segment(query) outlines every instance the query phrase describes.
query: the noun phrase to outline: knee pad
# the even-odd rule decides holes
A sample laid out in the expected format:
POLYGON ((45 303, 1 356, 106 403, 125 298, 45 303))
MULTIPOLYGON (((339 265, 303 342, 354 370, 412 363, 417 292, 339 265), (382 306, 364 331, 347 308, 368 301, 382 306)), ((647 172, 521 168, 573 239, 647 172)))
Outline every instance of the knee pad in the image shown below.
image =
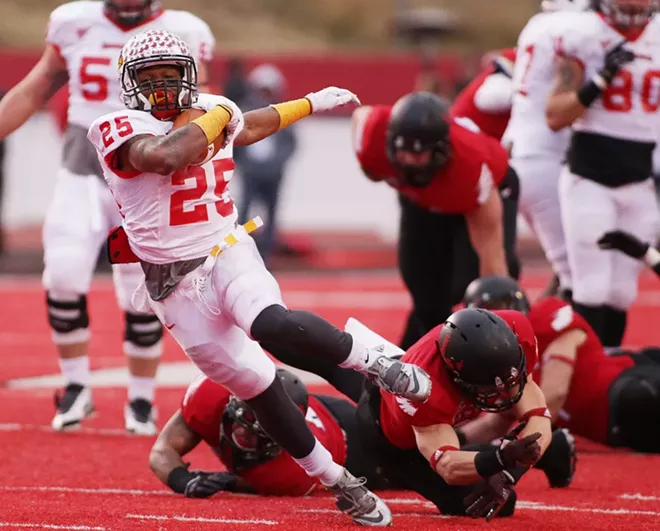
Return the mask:
POLYGON ((155 315, 136 314, 125 312, 125 324, 124 349, 126 354, 132 357, 148 359, 155 359, 161 356, 162 352, 162 344, 163 328, 161 323, 155 315))
POLYGON ((67 296, 63 294, 54 295, 48 291, 46 297, 47 303, 49 323, 53 331, 53 339, 58 344, 72 344, 87 341, 90 337, 86 295, 73 295, 67 296))

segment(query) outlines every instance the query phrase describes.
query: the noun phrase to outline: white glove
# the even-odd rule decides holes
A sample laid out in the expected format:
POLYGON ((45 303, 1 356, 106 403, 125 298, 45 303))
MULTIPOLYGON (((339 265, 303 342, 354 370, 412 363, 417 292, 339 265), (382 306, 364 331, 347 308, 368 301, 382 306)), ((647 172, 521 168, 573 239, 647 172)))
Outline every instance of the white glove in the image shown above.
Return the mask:
POLYGON ((209 94, 199 94, 197 102, 192 105, 192 108, 203 110, 208 112, 219 105, 224 105, 230 108, 232 112, 232 117, 225 129, 226 133, 225 139, 223 147, 229 144, 233 137, 239 133, 243 129, 244 121, 243 115, 239 107, 232 101, 222 96, 218 96, 209 94))
POLYGON ((310 101, 313 113, 330 110, 347 104, 352 102, 359 106, 361 103, 358 97, 349 90, 336 87, 328 87, 316 92, 310 93, 305 96, 310 101))

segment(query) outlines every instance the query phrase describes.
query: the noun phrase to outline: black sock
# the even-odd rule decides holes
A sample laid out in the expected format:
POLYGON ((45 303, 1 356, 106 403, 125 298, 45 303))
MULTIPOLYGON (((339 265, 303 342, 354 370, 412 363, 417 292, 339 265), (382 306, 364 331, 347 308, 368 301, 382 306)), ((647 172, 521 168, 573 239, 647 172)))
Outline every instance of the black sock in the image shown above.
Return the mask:
POLYGON ((621 310, 605 305, 604 310, 605 319, 604 317, 603 337, 601 339, 604 346, 609 348, 621 346, 627 323, 627 313, 625 310, 621 310))
POLYGON ((572 304, 573 309, 585 319, 603 343, 603 341, 605 322, 605 306, 590 306, 573 301, 572 304))
POLYGON ((305 355, 318 357, 337 365, 347 360, 353 345, 352 335, 338 329, 319 316, 310 312, 298 310, 289 310, 279 305, 272 305, 261 312, 251 326, 251 334, 254 339, 260 342, 275 344, 290 348, 305 355))
POLYGON ((287 452, 294 458, 300 459, 309 455, 312 451, 316 441, 301 411, 288 395, 280 379, 276 377, 271 385, 262 393, 246 402, 253 410, 260 424, 268 435, 287 452))

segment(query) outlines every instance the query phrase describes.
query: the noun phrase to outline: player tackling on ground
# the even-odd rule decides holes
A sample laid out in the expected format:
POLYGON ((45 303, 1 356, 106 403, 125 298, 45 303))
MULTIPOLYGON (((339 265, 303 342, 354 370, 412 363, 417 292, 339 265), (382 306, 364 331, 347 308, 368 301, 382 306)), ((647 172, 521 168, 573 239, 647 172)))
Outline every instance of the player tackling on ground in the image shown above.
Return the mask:
MULTIPOLYGON (((47 292, 48 317, 66 385, 64 394, 56 398, 57 411, 51 425, 57 430, 76 427, 93 409, 89 360, 90 334, 87 295, 100 251, 110 229, 121 222, 119 211, 106 185, 93 147, 85 136, 93 120, 103 114, 123 108, 117 83, 115 66, 122 46, 136 33, 155 28, 174 31, 188 42, 198 62, 198 76, 202 85, 206 85, 206 68, 215 44, 208 26, 200 19, 185 11, 162 10, 160 0, 71 1, 53 10, 49 20, 45 50, 39 62, 25 78, 7 94, 0 105, 0 140, 25 123, 54 94, 68 82, 69 86, 68 121, 54 196, 45 218, 43 230, 44 262, 43 285, 47 292)), ((128 403, 125 408, 126 429, 133 433, 151 435, 156 432, 153 404, 157 367, 162 351, 162 325, 151 311, 137 312, 129 300, 140 281, 142 273, 138 264, 113 265, 113 276, 117 298, 125 319, 124 350, 130 375, 128 385, 128 403)))
POLYGON ((332 461, 330 453, 315 439, 303 416, 286 393, 273 364, 256 341, 278 344, 369 374, 378 385, 414 401, 425 401, 430 394, 430 379, 423 370, 377 354, 314 314, 285 308, 277 282, 266 269, 251 237, 236 223, 237 213, 226 187, 233 173, 232 145, 253 143, 312 113, 359 101, 351 92, 333 87, 309 94, 305 98, 255 110, 243 116, 235 104, 223 97, 198 94, 195 62, 185 42, 166 31, 150 31, 132 38, 123 49, 119 61, 120 84, 127 109, 98 118, 87 133, 97 151, 106 179, 122 213, 126 236, 145 273, 145 282, 132 297, 138 308, 151 307, 195 364, 213 381, 224 386, 253 409, 263 429, 303 467, 310 476, 316 477, 338 497, 338 507, 363 525, 383 526, 392 522, 388 507, 343 468, 332 461), (208 112, 172 133, 172 118, 193 105, 208 112), (226 142, 210 161, 194 165, 206 148, 224 133, 226 142), (223 242, 230 246, 218 255, 215 251, 223 242))

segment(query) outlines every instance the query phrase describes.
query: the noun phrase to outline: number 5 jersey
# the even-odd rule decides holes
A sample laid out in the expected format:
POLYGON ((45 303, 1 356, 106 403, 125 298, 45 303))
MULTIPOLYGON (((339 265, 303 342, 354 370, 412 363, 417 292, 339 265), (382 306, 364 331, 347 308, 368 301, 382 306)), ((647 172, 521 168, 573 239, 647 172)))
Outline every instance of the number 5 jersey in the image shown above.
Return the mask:
POLYGON ((211 58, 215 42, 208 25, 200 19, 186 11, 161 10, 138 26, 126 28, 117 25, 104 14, 102 1, 73 1, 60 6, 52 12, 49 20, 46 39, 47 43, 55 47, 66 63, 69 81, 68 126, 64 139, 63 165, 73 173, 79 175, 100 174, 94 151, 86 138, 86 132, 97 117, 125 108, 121 99, 121 88, 118 81, 117 64, 120 52, 124 44, 135 35, 150 29, 164 29, 181 37, 188 45, 194 58, 200 62, 208 62, 211 58))

